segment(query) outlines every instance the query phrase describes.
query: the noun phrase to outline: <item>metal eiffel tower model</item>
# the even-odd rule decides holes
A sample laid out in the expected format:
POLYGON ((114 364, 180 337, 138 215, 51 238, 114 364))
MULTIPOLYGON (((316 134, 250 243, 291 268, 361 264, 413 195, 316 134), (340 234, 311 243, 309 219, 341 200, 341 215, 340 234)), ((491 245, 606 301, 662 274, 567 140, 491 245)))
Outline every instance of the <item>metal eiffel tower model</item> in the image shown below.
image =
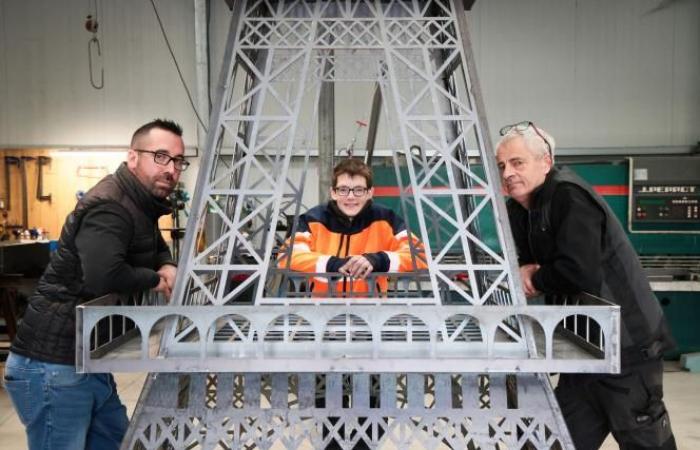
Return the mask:
POLYGON ((475 69, 463 0, 401 1, 364 0, 288 1, 244 0, 235 2, 215 105, 197 182, 171 305, 123 304, 114 299, 98 299, 78 309, 78 367, 89 372, 150 371, 122 449, 316 449, 327 448, 466 449, 573 448, 545 372, 619 372, 619 307, 573 298, 567 306, 528 305, 520 287, 519 273, 475 69), (396 173, 401 213, 424 248, 413 256, 425 259, 428 270, 389 275, 390 292, 348 297, 332 292, 320 299, 307 291, 310 274, 297 274, 287 269, 283 240, 296 230, 295 218, 307 209, 302 196, 310 178, 319 176, 311 158, 325 131, 318 128, 324 85, 376 86, 373 117, 380 117, 396 173), (104 346, 97 336, 114 335, 115 317, 125 333, 104 346))

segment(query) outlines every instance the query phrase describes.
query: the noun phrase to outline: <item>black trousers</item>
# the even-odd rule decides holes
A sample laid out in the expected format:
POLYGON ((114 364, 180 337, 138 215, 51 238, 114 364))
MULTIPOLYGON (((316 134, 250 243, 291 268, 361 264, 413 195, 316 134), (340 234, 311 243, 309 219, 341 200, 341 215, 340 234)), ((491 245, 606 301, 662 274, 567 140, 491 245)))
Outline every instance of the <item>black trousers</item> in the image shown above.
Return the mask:
POLYGON ((651 449, 668 450, 675 450, 676 446, 668 413, 663 402, 663 390, 662 386, 663 364, 662 360, 652 360, 626 368, 621 375, 575 374, 561 374, 555 393, 575 446, 577 450, 598 450, 609 433, 612 433, 621 450, 651 449))

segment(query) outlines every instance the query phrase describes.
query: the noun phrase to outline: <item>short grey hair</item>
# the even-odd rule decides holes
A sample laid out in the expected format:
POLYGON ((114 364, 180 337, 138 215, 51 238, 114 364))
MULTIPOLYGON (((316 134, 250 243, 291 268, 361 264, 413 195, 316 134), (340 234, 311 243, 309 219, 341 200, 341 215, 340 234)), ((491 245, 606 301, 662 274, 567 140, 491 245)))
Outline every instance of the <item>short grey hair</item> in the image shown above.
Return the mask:
POLYGON ((497 155, 501 147, 510 141, 516 138, 522 138, 524 141, 527 148, 534 153, 537 158, 541 158, 548 154, 550 148, 552 162, 554 162, 554 158, 556 143, 553 137, 543 129, 537 126, 537 130, 532 128, 536 125, 532 125, 521 131, 514 128, 504 135, 498 142, 495 148, 495 152, 497 155), (548 142, 544 142, 543 137, 548 142), (549 144, 549 148, 548 150, 547 144, 549 144))

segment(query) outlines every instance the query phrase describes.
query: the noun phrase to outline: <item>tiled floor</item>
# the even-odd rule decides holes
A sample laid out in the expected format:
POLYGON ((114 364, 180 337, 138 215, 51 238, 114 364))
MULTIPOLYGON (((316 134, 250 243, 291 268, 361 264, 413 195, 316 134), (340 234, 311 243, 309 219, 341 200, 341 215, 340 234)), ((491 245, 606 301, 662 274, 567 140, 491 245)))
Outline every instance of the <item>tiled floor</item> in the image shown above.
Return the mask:
MULTIPOLYGON (((680 371, 676 363, 667 363, 666 372, 664 380, 665 400, 670 413, 675 435, 679 450, 692 450, 700 448, 700 386, 700 374, 680 371)), ((4 390, 0 388, 0 450, 26 450, 26 446, 23 429, 4 390)), ((117 374, 116 378, 121 398, 131 414, 137 402, 145 376, 141 374, 117 374)), ((603 446, 603 450, 612 450, 618 448, 613 439, 609 438, 603 446)))

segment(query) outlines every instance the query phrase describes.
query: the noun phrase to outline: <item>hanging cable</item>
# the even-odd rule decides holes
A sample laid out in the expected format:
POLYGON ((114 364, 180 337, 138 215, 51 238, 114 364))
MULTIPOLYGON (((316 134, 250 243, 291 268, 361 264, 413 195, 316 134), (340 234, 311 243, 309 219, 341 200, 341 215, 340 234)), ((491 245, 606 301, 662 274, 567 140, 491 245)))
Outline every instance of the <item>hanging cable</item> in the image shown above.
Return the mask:
POLYGON ((100 82, 96 82, 94 74, 93 53, 101 60, 102 58, 101 45, 97 36, 98 28, 99 28, 98 17, 97 0, 88 0, 88 10, 92 13, 87 15, 85 23, 85 29, 93 34, 88 43, 88 51, 89 73, 90 82, 93 88, 98 90, 104 88, 104 65, 101 63, 100 72, 100 82))
MULTIPOLYGON (((206 36, 207 66, 207 86, 209 86, 209 82, 211 79, 211 63, 210 65, 211 57, 210 32, 211 16, 211 0, 206 0, 206 36)), ((208 114, 212 113, 211 112, 211 108, 213 103, 211 95, 211 89, 208 89, 208 114)))
POLYGON ((169 41, 167 34, 165 30, 158 11, 154 0, 150 0, 160 28, 167 47, 169 51, 176 68, 178 74, 182 84, 185 90, 191 106, 196 116, 198 121, 206 133, 208 131, 196 108, 192 97, 189 89, 185 81, 180 68, 169 41))

